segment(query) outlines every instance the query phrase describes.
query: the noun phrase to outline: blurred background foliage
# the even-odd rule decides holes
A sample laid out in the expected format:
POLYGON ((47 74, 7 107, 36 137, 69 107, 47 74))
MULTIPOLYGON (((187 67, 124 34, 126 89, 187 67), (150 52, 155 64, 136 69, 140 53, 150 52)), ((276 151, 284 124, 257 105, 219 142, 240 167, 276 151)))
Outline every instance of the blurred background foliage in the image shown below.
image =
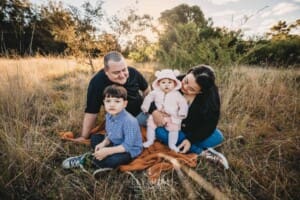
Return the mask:
POLYGON ((109 51, 114 50, 120 51, 127 57, 137 62, 157 61, 169 67, 188 68, 199 63, 203 63, 220 66, 234 64, 244 64, 287 67, 291 65, 298 66, 300 58, 300 36, 291 34, 291 32, 299 27, 300 19, 290 24, 280 21, 272 27, 264 37, 244 39, 242 30, 233 31, 223 27, 214 27, 212 19, 206 19, 200 7, 183 4, 161 13, 158 24, 153 23, 153 18, 148 15, 138 15, 134 9, 128 9, 125 19, 117 16, 108 17, 102 9, 103 0, 98 1, 96 6, 91 5, 88 1, 82 5, 82 10, 72 6, 65 7, 58 1, 48 1, 47 5, 36 6, 27 0, 1 0, 0 5, 0 56, 4 57, 21 56, 51 55, 74 56, 92 59, 103 55, 109 51), (145 34, 146 30, 156 37, 156 41, 151 41, 145 34), (104 21, 109 24, 109 32, 99 25, 104 21), (125 42, 121 38, 128 38, 125 42))

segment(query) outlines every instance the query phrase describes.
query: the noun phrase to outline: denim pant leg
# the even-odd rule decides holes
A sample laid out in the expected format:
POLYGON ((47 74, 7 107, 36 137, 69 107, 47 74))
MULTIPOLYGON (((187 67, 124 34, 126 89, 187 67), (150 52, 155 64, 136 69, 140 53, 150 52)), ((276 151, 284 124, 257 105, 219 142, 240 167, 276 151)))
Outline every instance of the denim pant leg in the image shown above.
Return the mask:
POLYGON ((127 164, 131 162, 132 160, 131 155, 127 152, 123 152, 125 153, 118 153, 111 155, 107 157, 102 160, 98 160, 94 158, 93 161, 93 165, 97 168, 116 168, 120 166, 121 165, 127 164))
POLYGON ((94 134, 92 135, 91 136, 91 146, 93 150, 95 149, 96 145, 97 145, 102 142, 105 138, 105 136, 101 134, 94 134))
MULTIPOLYGON (((131 155, 127 152, 123 152, 125 153, 119 153, 111 155, 107 157, 102 160, 98 160, 94 158, 93 159, 93 165, 97 168, 116 168, 120 165, 127 164, 132 161, 131 155)), ((91 146, 93 149, 94 150, 96 146, 104 140, 105 136, 101 134, 93 134, 91 137, 91 146)))
POLYGON ((136 116, 136 120, 137 119, 140 126, 142 126, 146 127, 147 125, 147 119, 149 118, 149 114, 141 112, 142 113, 140 113, 136 116))
MULTIPOLYGON (((169 131, 167 130, 163 127, 158 127, 155 129, 156 139, 157 139, 163 143, 164 144, 168 145, 168 143, 169 131)), ((185 138, 185 136, 183 132, 181 131, 179 131, 178 139, 176 145, 177 147, 185 138)))
MULTIPOLYGON (((204 149, 211 147, 213 147, 219 144, 223 141, 224 138, 223 135, 219 129, 215 129, 215 130, 210 137, 207 138, 203 141, 196 143, 192 144, 190 149, 189 152, 200 154, 203 150, 204 149)), ((156 130, 156 138, 165 144, 168 144, 168 134, 169 132, 163 127, 158 127, 156 130)), ((176 145, 179 145, 185 138, 185 134, 181 131, 179 133, 179 137, 176 145)))
POLYGON ((207 138, 204 140, 197 143, 194 143, 191 148, 190 151, 195 153, 200 154, 203 150, 208 148, 217 146, 217 145, 221 144, 224 139, 222 132, 217 128, 216 128, 212 134, 207 138))
MULTIPOLYGON (((156 138, 164 144, 168 145, 168 139, 169 131, 167 130, 163 127, 159 127, 157 128, 156 129, 156 138)), ((186 139, 185 134, 181 131, 179 131, 179 134, 178 139, 176 145, 177 146, 181 144, 184 139, 186 139)), ((190 148, 189 152, 195 152, 199 151, 199 147, 192 144, 190 148)))

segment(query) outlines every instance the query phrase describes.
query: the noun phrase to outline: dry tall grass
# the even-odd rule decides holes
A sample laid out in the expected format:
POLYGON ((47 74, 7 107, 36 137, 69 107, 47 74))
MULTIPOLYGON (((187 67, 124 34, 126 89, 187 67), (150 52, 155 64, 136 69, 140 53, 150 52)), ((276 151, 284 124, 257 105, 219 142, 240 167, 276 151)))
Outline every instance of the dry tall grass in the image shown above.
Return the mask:
MULTIPOLYGON (((187 199, 189 190, 183 186, 182 178, 173 171, 163 173, 157 185, 151 185, 143 172, 125 173, 114 171, 103 174, 96 179, 80 170, 68 171, 61 169, 61 161, 67 157, 88 151, 88 147, 63 142, 57 137, 57 132, 64 130, 80 131, 85 103, 86 90, 88 82, 92 76, 89 72, 90 68, 72 60, 51 58, 33 58, 29 59, 13 60, 0 59, 0 157, 1 161, 0 192, 1 199, 187 199)), ((295 69, 282 70, 240 67, 217 69, 218 79, 222 101, 222 114, 219 127, 224 133, 226 140, 218 149, 227 156, 231 167, 229 171, 225 171, 219 166, 202 159, 194 170, 224 194, 231 199, 296 199, 300 198, 299 141, 299 93, 300 71, 295 69)), ((186 175, 184 182, 194 191, 193 196, 199 199, 212 199, 211 195, 186 175)), ((146 75, 148 80, 153 78, 152 74, 154 64, 145 64, 138 67, 146 75)))

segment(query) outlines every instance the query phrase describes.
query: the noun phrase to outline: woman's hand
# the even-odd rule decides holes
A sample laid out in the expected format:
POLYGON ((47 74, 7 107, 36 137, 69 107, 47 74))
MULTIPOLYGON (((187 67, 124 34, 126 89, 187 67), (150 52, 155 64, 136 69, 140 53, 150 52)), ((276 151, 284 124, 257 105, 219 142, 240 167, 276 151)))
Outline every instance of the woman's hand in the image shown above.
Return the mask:
POLYGON ((163 127, 164 126, 166 122, 165 122, 164 118, 168 116, 169 115, 164 112, 162 112, 160 111, 156 110, 152 112, 152 116, 155 124, 160 127, 163 127))
POLYGON ((184 140, 183 141, 178 147, 179 149, 183 149, 179 152, 182 153, 187 153, 189 150, 191 146, 191 144, 189 140, 186 139, 184 140))

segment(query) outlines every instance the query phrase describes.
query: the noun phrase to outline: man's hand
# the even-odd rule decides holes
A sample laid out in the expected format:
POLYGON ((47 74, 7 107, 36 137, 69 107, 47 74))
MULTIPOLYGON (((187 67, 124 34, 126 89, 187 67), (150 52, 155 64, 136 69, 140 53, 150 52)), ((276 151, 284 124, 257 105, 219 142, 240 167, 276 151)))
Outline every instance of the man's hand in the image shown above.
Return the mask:
POLYGON ((166 122, 165 122, 164 118, 170 116, 164 112, 163 112, 156 110, 152 112, 152 115, 154 122, 157 126, 162 127, 164 126, 166 122))
POLYGON ((83 138, 88 139, 90 136, 90 131, 94 128, 96 124, 97 114, 89 113, 85 113, 83 121, 81 136, 81 138, 83 138))
POLYGON ((183 141, 178 147, 180 149, 180 153, 187 153, 189 150, 191 146, 191 144, 189 140, 186 139, 184 140, 183 141))

